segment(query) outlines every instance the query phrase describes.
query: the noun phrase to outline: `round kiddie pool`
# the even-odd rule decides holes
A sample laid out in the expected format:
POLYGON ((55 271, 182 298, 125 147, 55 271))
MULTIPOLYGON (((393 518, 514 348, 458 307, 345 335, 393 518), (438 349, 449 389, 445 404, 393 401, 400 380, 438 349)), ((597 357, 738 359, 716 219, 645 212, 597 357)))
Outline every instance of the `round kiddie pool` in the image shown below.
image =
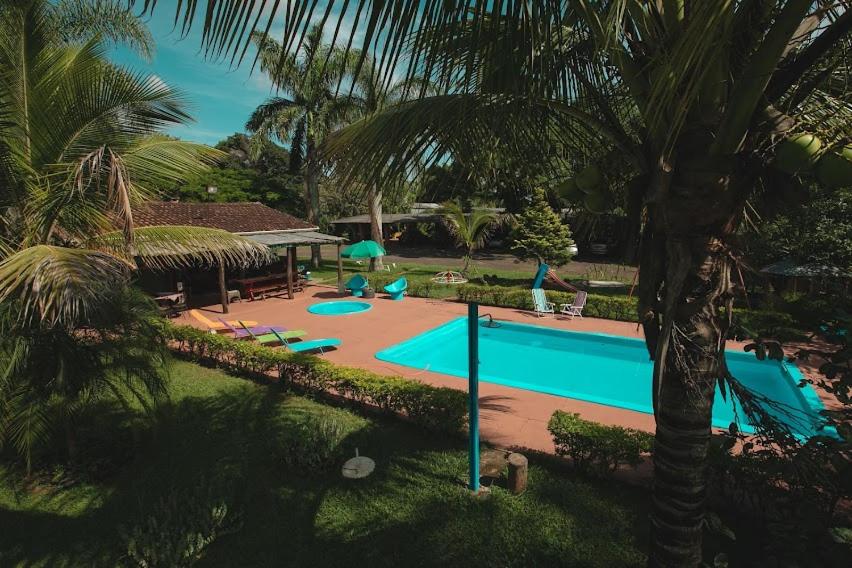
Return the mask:
POLYGON ((371 303, 355 301, 331 301, 314 304, 308 307, 308 312, 318 315, 331 316, 349 315, 370 310, 372 307, 371 303))

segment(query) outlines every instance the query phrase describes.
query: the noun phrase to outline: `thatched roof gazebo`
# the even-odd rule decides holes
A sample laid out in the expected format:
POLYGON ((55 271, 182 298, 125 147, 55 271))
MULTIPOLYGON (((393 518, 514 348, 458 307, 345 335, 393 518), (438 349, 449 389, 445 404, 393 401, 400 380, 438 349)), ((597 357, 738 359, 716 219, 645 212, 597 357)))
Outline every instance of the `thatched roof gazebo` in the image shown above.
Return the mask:
MULTIPOLYGON (((273 255, 286 260, 286 288, 289 299, 294 297, 294 274, 296 270, 296 251, 298 246, 332 244, 337 245, 338 287, 342 286, 342 266, 340 258, 341 246, 346 242, 344 238, 319 232, 318 227, 299 218, 257 202, 221 203, 199 203, 156 201, 145 203, 133 216, 138 227, 169 226, 202 227, 221 230, 244 237, 269 249, 273 255)), ((218 265, 219 275, 219 291, 224 314, 228 312, 228 294, 225 271, 227 263, 221 261, 218 265)))
POLYGON ((760 272, 764 274, 791 279, 793 292, 797 292, 800 279, 808 279, 812 290, 814 281, 835 280, 845 280, 844 291, 848 289, 848 282, 852 277, 850 271, 834 266, 816 262, 799 263, 790 257, 761 268, 760 272))

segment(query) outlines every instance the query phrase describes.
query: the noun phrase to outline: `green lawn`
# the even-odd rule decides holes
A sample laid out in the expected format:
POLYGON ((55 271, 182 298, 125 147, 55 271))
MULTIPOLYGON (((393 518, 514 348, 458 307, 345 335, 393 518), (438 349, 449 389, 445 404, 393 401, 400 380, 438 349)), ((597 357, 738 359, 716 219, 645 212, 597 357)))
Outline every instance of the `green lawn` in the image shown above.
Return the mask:
MULTIPOLYGON (((188 363, 178 362, 170 369, 171 403, 147 423, 136 418, 138 453, 105 482, 80 484, 64 489, 21 486, 18 473, 0 466, 0 566, 114 566, 120 549, 117 526, 129 524, 156 501, 169 494, 179 495, 214 481, 244 521, 241 530, 216 540, 199 566, 371 566, 624 566, 645 564, 646 493, 611 482, 589 482, 548 464, 531 463, 529 490, 520 498, 497 487, 486 501, 473 500, 458 482, 466 473, 464 441, 432 437, 398 421, 374 420, 285 394, 188 363), (297 471, 284 465, 281 442, 308 418, 333 415, 345 428, 342 455, 353 455, 355 446, 377 461, 376 474, 361 482, 345 481, 339 475, 339 459, 327 470, 297 471)), ((131 440, 128 417, 106 410, 99 415, 101 438, 131 440)))

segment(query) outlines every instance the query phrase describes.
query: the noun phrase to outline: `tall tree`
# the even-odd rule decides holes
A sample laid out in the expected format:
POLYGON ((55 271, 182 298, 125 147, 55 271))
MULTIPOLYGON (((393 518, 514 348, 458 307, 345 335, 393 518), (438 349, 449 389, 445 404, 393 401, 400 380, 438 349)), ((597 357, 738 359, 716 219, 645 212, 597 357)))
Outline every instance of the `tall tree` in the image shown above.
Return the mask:
MULTIPOLYGON (((356 89, 353 93, 358 115, 361 120, 367 120, 377 112, 402 103, 414 92, 422 88, 432 93, 431 85, 421 78, 397 81, 385 90, 373 58, 368 55, 364 57, 355 82, 356 89)), ((388 181, 392 183, 398 180, 383 180, 377 177, 365 176, 367 180, 366 185, 366 196, 371 229, 371 239, 384 247, 383 226, 383 187, 388 181)), ((369 269, 372 271, 381 270, 383 266, 381 257, 371 258, 369 269)), ((358 52, 352 52, 355 57, 361 56, 358 52)))
MULTIPOLYGON (((103 20, 91 30, 74 14, 92 14, 82 3, 0 0, 0 209, 0 447, 11 446, 25 456, 29 467, 33 451, 57 425, 65 430, 69 454, 74 455, 74 418, 86 403, 107 392, 155 395, 162 392, 158 363, 162 363, 163 336, 152 321, 150 302, 132 292, 130 278, 139 261, 152 266, 182 266, 200 262, 243 264, 266 256, 266 252, 248 240, 221 231, 180 227, 134 227, 133 208, 154 195, 153 187, 166 187, 208 167, 219 153, 205 146, 178 141, 158 134, 162 128, 189 120, 181 96, 159 80, 112 65, 105 56, 103 20), (78 11, 61 12, 68 5, 78 11)), ((123 37, 120 17, 109 27, 115 40, 123 37)), ((130 35, 138 36, 138 22, 130 26, 130 35)))
MULTIPOLYGON (((276 140, 289 145, 291 170, 303 172, 305 201, 308 221, 318 226, 320 222, 320 206, 319 187, 323 169, 319 149, 327 135, 355 116, 358 107, 352 97, 337 92, 343 80, 353 81, 350 74, 355 68, 355 56, 342 49, 322 43, 323 27, 314 26, 309 29, 299 50, 291 53, 284 50, 281 44, 265 35, 255 33, 253 37, 259 53, 260 68, 269 75, 275 89, 287 95, 272 97, 257 108, 247 122, 246 127, 256 142, 255 147, 259 149, 263 143, 276 140)), ((312 267, 318 268, 321 261, 319 244, 312 247, 312 267)))
POLYGON ((539 264, 544 263, 559 266, 566 264, 571 258, 569 247, 574 244, 569 227, 563 223, 559 216, 551 207, 547 201, 544 189, 538 188, 533 191, 532 199, 520 214, 516 216, 515 225, 512 236, 512 250, 522 259, 535 258, 539 264))
MULTIPOLYGON (((736 257, 733 239, 749 199, 760 199, 775 166, 802 176, 818 151, 839 147, 849 139, 848 61, 852 15, 845 0, 714 1, 694 0, 613 0, 605 3, 585 0, 430 1, 382 2, 362 0, 327 3, 322 20, 335 30, 351 15, 364 15, 348 36, 363 34, 362 48, 376 48, 384 71, 395 67, 408 75, 425 72, 443 91, 376 117, 354 134, 341 136, 340 152, 354 166, 384 176, 405 171, 412 158, 426 153, 440 157, 510 132, 501 139, 533 158, 542 133, 562 143, 577 164, 591 163, 615 150, 632 168, 639 183, 631 184, 643 206, 645 220, 640 248, 640 310, 648 351, 655 363, 652 390, 657 427, 650 563, 657 566, 699 566, 707 486, 705 474, 711 431, 711 411, 717 385, 741 387, 727 370, 724 354, 727 319, 734 298, 731 276, 736 257), (795 134, 818 133, 824 142, 821 150, 813 146, 797 164, 774 161, 775 146, 795 134)), ((206 45, 239 54, 239 42, 229 40, 241 19, 207 19, 206 45)), ((313 3, 296 1, 288 12, 284 41, 297 41, 301 25, 314 17, 313 3)))

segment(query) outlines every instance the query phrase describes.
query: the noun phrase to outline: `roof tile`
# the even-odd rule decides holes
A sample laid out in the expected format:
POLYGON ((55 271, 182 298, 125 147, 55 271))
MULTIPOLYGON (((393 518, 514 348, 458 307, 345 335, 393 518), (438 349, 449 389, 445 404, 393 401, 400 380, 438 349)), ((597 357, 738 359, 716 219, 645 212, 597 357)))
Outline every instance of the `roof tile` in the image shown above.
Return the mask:
POLYGON ((316 226, 289 214, 279 211, 257 202, 223 203, 199 203, 155 201, 146 203, 134 211, 134 222, 136 226, 172 225, 195 226, 221 229, 234 233, 245 233, 250 232, 316 229, 316 226))

